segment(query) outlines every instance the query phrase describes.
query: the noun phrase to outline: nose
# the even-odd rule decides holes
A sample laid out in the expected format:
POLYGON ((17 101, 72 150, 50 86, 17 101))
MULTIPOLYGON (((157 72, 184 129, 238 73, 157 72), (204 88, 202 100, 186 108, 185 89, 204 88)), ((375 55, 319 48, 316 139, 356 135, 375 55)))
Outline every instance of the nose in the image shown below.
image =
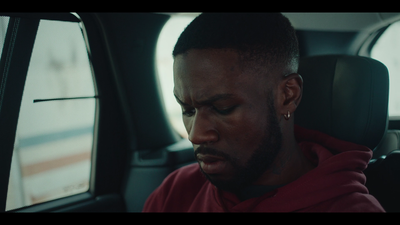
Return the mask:
POLYGON ((216 142, 219 140, 219 134, 215 126, 215 125, 206 114, 205 112, 201 112, 201 110, 198 110, 195 115, 191 117, 191 121, 189 121, 188 138, 194 145, 208 144, 216 142))

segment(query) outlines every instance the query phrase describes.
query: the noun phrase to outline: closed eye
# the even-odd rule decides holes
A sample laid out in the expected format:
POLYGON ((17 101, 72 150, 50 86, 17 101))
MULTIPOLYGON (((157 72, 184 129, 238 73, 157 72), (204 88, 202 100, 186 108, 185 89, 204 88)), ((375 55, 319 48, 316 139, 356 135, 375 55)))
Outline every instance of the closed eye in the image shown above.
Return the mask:
POLYGON ((182 115, 189 117, 193 116, 195 114, 196 110, 195 108, 185 108, 187 109, 183 109, 182 115))
POLYGON ((219 114, 222 115, 228 115, 233 112, 233 111, 236 107, 237 106, 232 106, 234 107, 230 107, 225 109, 219 109, 215 107, 212 108, 219 114))

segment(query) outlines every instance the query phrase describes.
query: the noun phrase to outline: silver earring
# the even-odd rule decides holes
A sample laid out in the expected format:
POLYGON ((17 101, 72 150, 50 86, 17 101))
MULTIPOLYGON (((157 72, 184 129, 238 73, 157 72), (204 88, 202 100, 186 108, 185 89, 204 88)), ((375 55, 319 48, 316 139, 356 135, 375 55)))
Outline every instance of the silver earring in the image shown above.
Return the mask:
POLYGON ((287 120, 289 120, 291 115, 289 111, 288 112, 285 116, 284 114, 284 118, 287 120))

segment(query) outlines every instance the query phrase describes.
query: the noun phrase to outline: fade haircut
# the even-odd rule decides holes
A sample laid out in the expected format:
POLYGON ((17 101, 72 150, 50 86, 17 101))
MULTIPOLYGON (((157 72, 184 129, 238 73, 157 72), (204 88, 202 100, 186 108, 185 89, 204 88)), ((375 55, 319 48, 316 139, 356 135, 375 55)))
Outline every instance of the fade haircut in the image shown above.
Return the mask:
POLYGON ((295 31, 290 22, 286 17, 279 13, 204 13, 195 18, 186 28, 179 37, 173 51, 173 58, 178 55, 187 53, 190 49, 226 49, 236 51, 242 64, 242 68, 254 70, 266 73, 277 73, 280 75, 284 75, 297 72, 299 54, 298 43, 295 31))

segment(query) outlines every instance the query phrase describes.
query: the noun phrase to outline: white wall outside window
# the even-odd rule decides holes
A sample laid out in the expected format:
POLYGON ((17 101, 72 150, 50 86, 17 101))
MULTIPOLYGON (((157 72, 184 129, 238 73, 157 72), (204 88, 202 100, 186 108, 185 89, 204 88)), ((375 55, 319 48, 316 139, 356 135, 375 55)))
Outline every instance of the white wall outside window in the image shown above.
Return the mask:
POLYGON ((400 20, 399 22, 394 23, 387 28, 378 40, 371 50, 371 57, 380 61, 388 67, 390 81, 389 102, 389 120, 400 120, 400 53, 400 20))
POLYGON ((182 137, 187 138, 187 133, 184 127, 182 120, 182 111, 173 94, 173 61, 172 52, 178 38, 184 29, 199 13, 187 14, 176 15, 171 17, 167 22, 160 33, 157 45, 156 61, 157 63, 158 75, 160 83, 165 107, 170 121, 172 125, 178 132, 182 137))

